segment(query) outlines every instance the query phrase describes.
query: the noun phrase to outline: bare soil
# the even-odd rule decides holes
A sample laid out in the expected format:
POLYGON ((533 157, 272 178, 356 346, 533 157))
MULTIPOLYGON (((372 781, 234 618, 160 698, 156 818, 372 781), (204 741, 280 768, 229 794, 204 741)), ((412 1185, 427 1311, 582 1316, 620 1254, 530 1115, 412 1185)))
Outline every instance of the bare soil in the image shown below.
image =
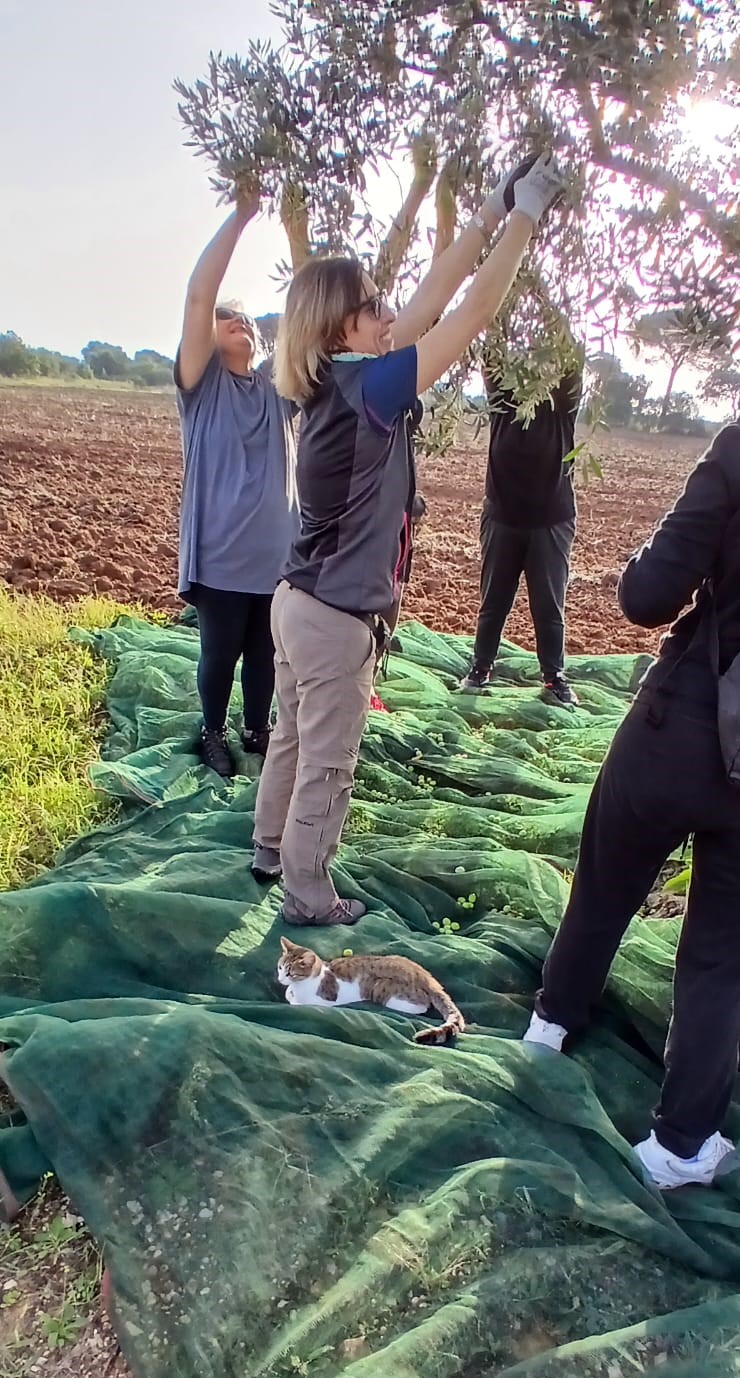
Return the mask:
MULTIPOLYGON (((175 401, 171 394, 6 387, 0 391, 0 578, 19 589, 65 599, 95 590, 125 601, 138 600, 159 609, 176 611, 177 527, 181 458, 175 401)), ((653 650, 658 634, 630 627, 616 608, 615 589, 619 568, 676 498, 702 446, 701 440, 614 432, 600 436, 592 446, 603 464, 604 478, 579 483, 579 521, 568 606, 568 643, 571 653, 653 650)), ((486 463, 485 447, 456 448, 441 458, 420 461, 418 482, 429 504, 429 516, 422 530, 404 610, 438 631, 473 632, 478 602, 478 526, 486 463)), ((526 597, 522 589, 505 634, 529 649, 533 644, 526 597)))

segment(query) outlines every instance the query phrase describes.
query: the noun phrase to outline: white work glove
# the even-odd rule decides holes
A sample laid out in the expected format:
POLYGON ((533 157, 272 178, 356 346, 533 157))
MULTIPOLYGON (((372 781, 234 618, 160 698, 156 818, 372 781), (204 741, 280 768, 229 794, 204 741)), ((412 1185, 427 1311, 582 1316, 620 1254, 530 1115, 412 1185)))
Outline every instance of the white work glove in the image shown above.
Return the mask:
POLYGON ((564 187, 563 179, 551 154, 541 154, 534 163, 530 170, 517 181, 513 188, 514 208, 526 215, 536 226, 544 214, 563 191, 564 187))
POLYGON ((522 161, 512 170, 507 170, 500 179, 493 191, 485 200, 481 207, 481 213, 488 224, 488 217, 486 213, 495 215, 498 220, 503 220, 514 207, 514 187, 516 182, 529 172, 537 160, 537 154, 532 154, 522 161))

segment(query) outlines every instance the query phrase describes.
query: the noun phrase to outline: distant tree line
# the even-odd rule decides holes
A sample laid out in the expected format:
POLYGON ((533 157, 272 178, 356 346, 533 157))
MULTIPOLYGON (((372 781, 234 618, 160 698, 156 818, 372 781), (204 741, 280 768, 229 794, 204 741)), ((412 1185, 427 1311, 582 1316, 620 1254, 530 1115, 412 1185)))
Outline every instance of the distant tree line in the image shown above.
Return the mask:
POLYGON ((28 377, 32 376, 55 377, 65 376, 70 377, 80 376, 91 377, 90 369, 80 359, 42 348, 32 349, 12 330, 0 334, 0 376, 9 377, 28 377))
POLYGON ((78 379, 97 379, 115 382, 127 381, 139 386, 166 386, 172 383, 173 360, 153 350, 138 350, 131 359, 120 346, 100 341, 91 341, 82 349, 80 357, 70 356, 41 347, 35 348, 28 345, 12 330, 0 334, 0 376, 21 378, 78 379))
POLYGON ((727 333, 699 306, 681 310, 655 312, 639 319, 630 334, 631 344, 639 356, 668 367, 668 378, 662 397, 658 399, 648 397, 649 381, 644 375, 635 376, 628 373, 613 353, 597 353, 588 359, 590 386, 585 407, 586 415, 603 424, 646 430, 659 429, 681 434, 704 435, 713 428, 700 417, 699 405, 702 401, 723 408, 726 421, 740 417, 740 373, 727 333), (677 375, 686 364, 699 372, 701 380, 696 395, 675 390, 677 375))
MULTIPOLYGON (((0 332, 0 377, 65 379, 95 379, 117 383, 128 382, 141 387, 164 387, 173 384, 173 360, 152 349, 137 350, 132 359, 120 346, 97 340, 90 341, 82 350, 79 357, 65 355, 42 347, 36 348, 27 345, 19 335, 12 331, 0 332)), ((256 319, 265 352, 273 351, 280 316, 269 314, 256 319)))
MULTIPOLYGON (((740 419, 740 370, 730 354, 719 348, 702 358, 696 349, 687 349, 685 338, 673 327, 666 329, 663 320, 653 318, 641 325, 635 341, 655 359, 667 360, 672 365, 668 386, 661 399, 649 397, 649 379, 643 375, 631 375, 613 353, 603 352, 590 356, 587 363, 590 382, 584 404, 584 419, 599 424, 643 430, 666 430, 673 433, 705 435, 714 427, 700 417, 699 400, 724 407, 726 420, 740 419), (685 362, 704 369, 698 399, 691 393, 674 391, 676 373, 685 362)), ((85 378, 119 383, 128 381, 139 387, 159 387, 172 385, 173 360, 155 350, 141 349, 131 359, 120 346, 100 341, 90 341, 76 358, 43 348, 31 348, 14 331, 0 333, 0 377, 85 378)), ((273 313, 256 318, 264 353, 273 352, 280 316, 273 313)), ((440 384, 432 400, 438 409, 447 406, 449 389, 440 384)), ((486 400, 482 397, 468 400, 474 414, 488 410, 486 400)))
POLYGON ((687 391, 669 391, 661 398, 649 397, 649 380, 643 375, 630 374, 615 355, 605 352, 590 357, 587 364, 590 381, 584 404, 584 418, 587 422, 645 431, 660 430, 675 434, 704 436, 716 429, 716 422, 709 422, 700 415, 700 402, 708 402, 725 409, 725 421, 740 418, 740 372, 728 365, 719 366, 704 375, 697 395, 687 391))
POLYGON ((130 381, 139 386, 150 386, 159 387, 173 385, 173 360, 156 351, 147 349, 138 350, 131 359, 121 347, 100 341, 91 341, 81 351, 83 361, 95 378, 107 381, 130 381))

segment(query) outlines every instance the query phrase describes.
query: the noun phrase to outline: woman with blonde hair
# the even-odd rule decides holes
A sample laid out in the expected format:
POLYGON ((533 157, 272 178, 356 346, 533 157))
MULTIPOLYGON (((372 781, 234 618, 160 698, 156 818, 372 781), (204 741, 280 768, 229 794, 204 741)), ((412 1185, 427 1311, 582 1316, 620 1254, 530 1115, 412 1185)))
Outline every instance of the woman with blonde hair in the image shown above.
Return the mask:
POLYGON ((348 810, 360 742, 369 707, 383 614, 393 603, 398 576, 405 564, 415 492, 411 418, 418 395, 433 385, 459 358, 497 312, 515 276, 536 225, 563 187, 552 159, 545 155, 505 176, 452 246, 438 258, 408 305, 396 316, 357 259, 336 257, 311 259, 295 276, 289 290, 277 345, 275 379, 278 392, 303 410, 297 466, 302 533, 295 539, 274 598, 272 615, 278 716, 260 783, 255 816, 253 873, 262 882, 285 875, 284 920, 299 925, 353 924, 366 912, 360 901, 339 899, 329 872, 348 810), (500 239, 476 274, 460 305, 442 320, 438 319, 508 212, 512 212, 500 239))

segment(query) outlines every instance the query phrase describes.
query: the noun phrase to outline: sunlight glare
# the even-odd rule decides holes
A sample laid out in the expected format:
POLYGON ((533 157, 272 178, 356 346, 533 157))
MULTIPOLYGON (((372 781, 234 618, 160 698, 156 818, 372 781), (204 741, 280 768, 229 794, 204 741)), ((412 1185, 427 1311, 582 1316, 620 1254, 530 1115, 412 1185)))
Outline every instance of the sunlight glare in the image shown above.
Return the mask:
POLYGON ((717 155, 721 146, 721 141, 736 133, 740 124, 740 110, 731 107, 722 101, 704 98, 699 98, 687 101, 679 124, 682 140, 689 144, 701 155, 709 159, 717 155))

